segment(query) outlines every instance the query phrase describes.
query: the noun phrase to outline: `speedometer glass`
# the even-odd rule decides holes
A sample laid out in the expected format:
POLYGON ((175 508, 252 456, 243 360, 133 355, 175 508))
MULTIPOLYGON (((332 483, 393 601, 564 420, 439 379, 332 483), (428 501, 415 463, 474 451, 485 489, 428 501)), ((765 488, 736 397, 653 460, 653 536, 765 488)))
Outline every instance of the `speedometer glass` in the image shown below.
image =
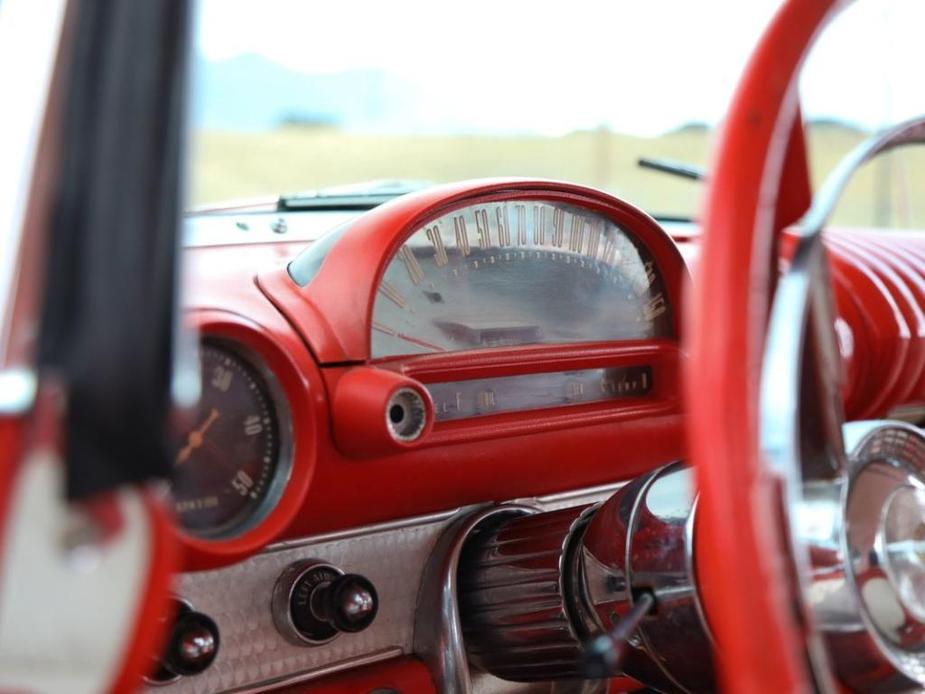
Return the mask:
POLYGON ((288 448, 288 422, 283 404, 275 389, 271 374, 263 372, 239 350, 221 341, 207 341, 200 348, 202 391, 197 413, 189 429, 182 434, 174 452, 174 478, 172 487, 175 512, 183 528, 194 536, 220 538, 235 536, 252 527, 268 513, 277 500, 286 481, 290 464, 288 448))
POLYGON ((609 218, 573 205, 533 200, 488 202, 456 210, 425 224, 409 237, 389 263, 378 290, 373 313, 371 353, 375 357, 441 352, 502 346, 647 339, 673 336, 673 323, 663 281, 653 257, 643 245, 609 218))

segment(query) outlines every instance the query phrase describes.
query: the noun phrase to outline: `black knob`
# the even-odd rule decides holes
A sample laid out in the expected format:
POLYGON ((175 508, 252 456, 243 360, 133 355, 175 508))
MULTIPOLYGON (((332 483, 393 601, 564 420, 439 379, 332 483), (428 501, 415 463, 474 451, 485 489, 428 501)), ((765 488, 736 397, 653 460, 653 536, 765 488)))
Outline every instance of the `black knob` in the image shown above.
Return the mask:
POLYGON ((293 643, 316 645, 328 642, 339 634, 360 632, 370 626, 377 615, 379 602, 377 592, 371 581, 359 574, 345 574, 339 569, 329 564, 316 560, 304 560, 289 566, 278 579, 271 604, 274 622, 282 634, 293 643))
POLYGON ((217 655, 219 647, 219 634, 217 626, 213 620, 204 614, 190 610, 180 614, 175 622, 169 644, 163 658, 163 668, 177 675, 184 676, 199 674, 211 665, 217 655))
POLYGON ((339 632, 355 633, 366 629, 374 620, 378 611, 378 596, 374 586, 369 580, 359 574, 347 574, 342 576, 318 591, 318 604, 323 615, 339 632))

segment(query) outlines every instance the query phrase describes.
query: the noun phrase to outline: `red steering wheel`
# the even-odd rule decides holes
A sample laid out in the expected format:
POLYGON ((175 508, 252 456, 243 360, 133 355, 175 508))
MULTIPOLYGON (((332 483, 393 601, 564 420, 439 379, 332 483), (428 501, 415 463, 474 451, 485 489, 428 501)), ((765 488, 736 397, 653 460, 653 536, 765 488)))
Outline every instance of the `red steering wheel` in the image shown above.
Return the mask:
POLYGON ((782 519, 779 481, 760 451, 760 379, 777 266, 778 239, 783 228, 797 220, 809 204, 808 172, 796 91, 801 65, 820 30, 846 3, 833 0, 792 0, 784 3, 753 54, 727 116, 714 165, 704 216, 704 238, 688 328, 690 360, 686 380, 690 456, 697 471, 702 497, 698 535, 698 569, 708 621, 720 647, 720 682, 725 690, 739 692, 805 691, 814 678, 807 656, 807 626, 793 608, 796 598, 786 526, 782 519))

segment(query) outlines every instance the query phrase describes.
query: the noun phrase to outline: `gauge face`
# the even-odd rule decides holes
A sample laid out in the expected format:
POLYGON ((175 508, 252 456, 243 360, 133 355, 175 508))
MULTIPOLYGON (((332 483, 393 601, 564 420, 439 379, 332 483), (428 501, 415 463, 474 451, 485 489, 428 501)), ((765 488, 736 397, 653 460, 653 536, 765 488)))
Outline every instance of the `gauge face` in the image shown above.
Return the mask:
POLYGON ((606 217, 576 206, 532 200, 484 203, 454 211, 415 230, 388 265, 378 291, 373 314, 371 354, 376 357, 505 346, 642 339, 673 336, 671 310, 660 271, 648 250, 628 233, 606 217))
POLYGON ((191 428, 182 434, 175 451, 173 491, 175 511, 182 527, 191 534, 202 537, 217 538, 234 536, 251 527, 266 515, 277 500, 288 472, 288 462, 281 437, 280 416, 267 379, 240 353, 220 342, 207 341, 200 348, 202 392, 197 415, 191 428))

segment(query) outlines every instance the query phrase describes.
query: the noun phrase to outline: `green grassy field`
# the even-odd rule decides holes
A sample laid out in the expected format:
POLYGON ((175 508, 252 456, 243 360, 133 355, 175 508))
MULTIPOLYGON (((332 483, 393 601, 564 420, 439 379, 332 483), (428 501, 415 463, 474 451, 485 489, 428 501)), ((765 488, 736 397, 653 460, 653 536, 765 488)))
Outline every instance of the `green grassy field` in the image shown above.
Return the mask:
MULTIPOLYGON (((703 165, 709 162, 713 134, 696 127, 655 138, 642 138, 600 131, 575 133, 560 138, 463 136, 380 136, 353 134, 325 128, 289 127, 263 133, 194 132, 191 204, 290 192, 374 179, 425 179, 441 182, 488 176, 520 176, 562 179, 606 189, 655 214, 690 216, 699 210, 702 184, 636 168, 638 156, 662 157, 703 165)), ((917 148, 886 156, 860 172, 837 213, 836 222, 848 225, 886 225, 925 228, 925 184, 925 148, 917 148)), ((811 127, 810 144, 813 178, 817 183, 845 153, 865 137, 862 133, 838 126, 824 125, 811 127)))

